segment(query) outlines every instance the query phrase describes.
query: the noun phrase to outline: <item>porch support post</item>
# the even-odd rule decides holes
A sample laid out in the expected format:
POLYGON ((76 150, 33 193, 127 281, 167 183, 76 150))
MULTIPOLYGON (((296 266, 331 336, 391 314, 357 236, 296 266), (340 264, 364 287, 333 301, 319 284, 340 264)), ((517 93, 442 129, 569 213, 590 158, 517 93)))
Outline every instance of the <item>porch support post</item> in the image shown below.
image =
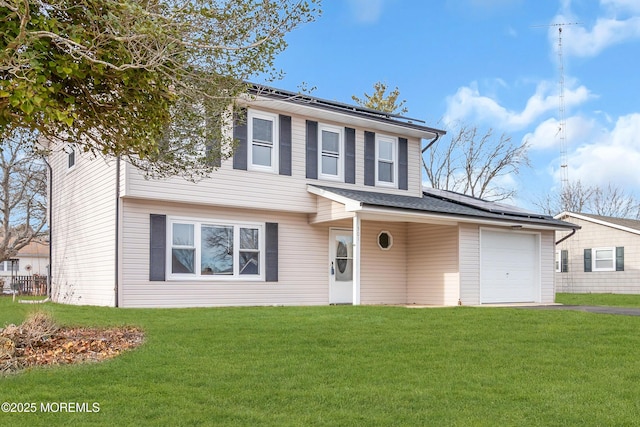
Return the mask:
POLYGON ((361 260, 361 220, 357 212, 353 219, 353 225, 352 229, 353 235, 353 305, 360 305, 360 282, 361 260))

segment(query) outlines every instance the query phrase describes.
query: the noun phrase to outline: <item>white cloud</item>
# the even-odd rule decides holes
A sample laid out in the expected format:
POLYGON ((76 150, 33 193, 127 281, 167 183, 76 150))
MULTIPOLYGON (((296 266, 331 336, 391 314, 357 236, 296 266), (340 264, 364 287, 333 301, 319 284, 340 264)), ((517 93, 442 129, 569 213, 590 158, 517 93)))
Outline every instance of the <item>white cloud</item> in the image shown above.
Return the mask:
POLYGON ((366 24, 376 23, 381 18, 385 0, 349 0, 349 5, 353 15, 358 22, 366 24))
MULTIPOLYGON (((640 113, 633 113, 619 118, 612 130, 595 134, 590 143, 584 144, 568 154, 568 174, 570 181, 579 180, 588 185, 596 185, 605 186, 611 183, 621 187, 628 191, 637 192, 640 188, 640 174, 638 174, 638 165, 640 165, 640 113)), ((559 171, 554 172, 557 180, 559 171)))
MULTIPOLYGON (((598 19, 590 31, 581 26, 565 26, 562 34, 563 54, 579 57, 592 57, 597 55, 609 47, 629 40, 640 39, 640 17, 633 17, 625 20, 620 20, 608 18, 602 18, 598 19)), ((550 37, 553 43, 557 46, 557 31, 553 30, 550 37)))
POLYGON ((611 9, 614 11, 624 11, 635 12, 640 13, 640 2, 637 0, 600 0, 602 5, 611 9))
MULTIPOLYGON (((516 111, 510 110, 501 105, 494 99, 485 95, 481 95, 476 82, 472 82, 469 86, 462 87, 452 96, 447 99, 447 111, 444 118, 446 124, 457 121, 464 121, 469 119, 478 120, 501 129, 512 130, 520 130, 527 127, 545 113, 558 108, 559 104, 557 93, 557 84, 544 81, 539 83, 534 94, 530 97, 522 111, 516 111)), ((591 95, 586 87, 582 86, 575 89, 565 89, 564 97, 565 101, 565 108, 580 104, 588 99, 591 95)))
MULTIPOLYGON (((557 118, 550 118, 539 124, 533 132, 527 134, 523 137, 523 141, 527 141, 534 150, 556 149, 559 154, 562 148, 561 145, 560 124, 557 118)), ((565 140, 567 149, 574 145, 579 144, 591 139, 596 131, 597 125, 594 120, 579 116, 573 116, 565 120, 565 140)))

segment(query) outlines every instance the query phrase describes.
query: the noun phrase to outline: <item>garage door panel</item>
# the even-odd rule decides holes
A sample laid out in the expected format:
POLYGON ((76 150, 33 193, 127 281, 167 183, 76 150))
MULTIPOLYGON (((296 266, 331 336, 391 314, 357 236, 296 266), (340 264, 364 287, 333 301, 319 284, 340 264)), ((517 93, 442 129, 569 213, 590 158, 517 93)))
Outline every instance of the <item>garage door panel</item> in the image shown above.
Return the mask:
POLYGON ((539 284, 539 236, 535 234, 482 230, 481 237, 481 303, 536 302, 539 284))

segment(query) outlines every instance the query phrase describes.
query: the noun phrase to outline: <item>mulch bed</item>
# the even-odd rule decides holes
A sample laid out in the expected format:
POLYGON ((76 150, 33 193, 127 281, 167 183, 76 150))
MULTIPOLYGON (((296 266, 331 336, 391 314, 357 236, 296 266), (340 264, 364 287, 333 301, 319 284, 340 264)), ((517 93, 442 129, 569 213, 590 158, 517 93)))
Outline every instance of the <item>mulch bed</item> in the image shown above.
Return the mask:
POLYGON ((56 326, 48 315, 37 313, 20 325, 9 325, 0 331, 0 374, 7 374, 35 366, 69 364, 87 362, 96 362, 112 358, 127 350, 135 348, 142 344, 144 340, 144 334, 139 328, 129 326, 109 328, 63 327, 56 326))

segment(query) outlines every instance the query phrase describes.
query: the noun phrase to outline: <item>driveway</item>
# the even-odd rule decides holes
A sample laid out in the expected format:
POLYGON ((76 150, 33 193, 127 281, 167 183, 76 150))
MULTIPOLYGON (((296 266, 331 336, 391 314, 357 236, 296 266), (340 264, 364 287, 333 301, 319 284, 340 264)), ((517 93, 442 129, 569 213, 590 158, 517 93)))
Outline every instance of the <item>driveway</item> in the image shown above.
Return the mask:
POLYGON ((521 308, 548 310, 569 310, 605 314, 627 315, 634 316, 640 316, 640 308, 611 307, 609 306, 592 306, 570 305, 550 305, 546 306, 518 306, 521 308))

